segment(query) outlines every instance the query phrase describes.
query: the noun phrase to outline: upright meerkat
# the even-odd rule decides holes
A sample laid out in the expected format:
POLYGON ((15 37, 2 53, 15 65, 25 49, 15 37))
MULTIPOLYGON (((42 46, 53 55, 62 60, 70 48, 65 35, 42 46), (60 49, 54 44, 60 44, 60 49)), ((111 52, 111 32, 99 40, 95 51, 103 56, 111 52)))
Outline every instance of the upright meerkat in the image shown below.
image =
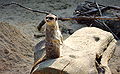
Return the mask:
POLYGON ((51 14, 50 14, 46 16, 45 20, 46 24, 46 28, 45 41, 45 45, 46 55, 41 58, 36 62, 34 64, 30 73, 31 74, 32 74, 33 71, 36 66, 43 61, 47 60, 48 59, 54 59, 60 57, 60 46, 63 42, 63 38, 59 28, 58 21, 57 17, 55 15, 51 14))

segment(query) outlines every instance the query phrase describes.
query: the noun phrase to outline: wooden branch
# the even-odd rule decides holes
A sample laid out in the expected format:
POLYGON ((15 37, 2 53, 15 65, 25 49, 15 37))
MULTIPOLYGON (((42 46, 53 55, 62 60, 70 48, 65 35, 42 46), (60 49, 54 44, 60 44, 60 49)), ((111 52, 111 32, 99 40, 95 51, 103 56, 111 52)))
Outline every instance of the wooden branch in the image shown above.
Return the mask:
MULTIPOLYGON (((117 21, 120 19, 117 17, 112 17, 114 18, 108 17, 90 17, 84 16, 81 16, 77 17, 69 17, 65 18, 67 17, 63 18, 61 17, 57 19, 60 20, 64 21, 71 20, 97 20, 95 19, 102 20, 113 20, 117 21)), ((42 13, 47 15, 50 14, 49 12, 45 11, 35 10, 24 6, 15 2, 10 2, 12 3, 2 5, 2 7, 12 5, 16 5, 23 8, 33 12, 42 13)), ((93 9, 95 10, 91 10, 87 12, 81 14, 89 14, 100 11, 97 9, 93 9)), ((105 5, 102 9, 101 7, 101 11, 108 9, 108 8, 112 6, 105 7, 105 5)), ((114 8, 119 9, 120 7, 116 7, 114 6, 111 8, 114 8)), ((42 22, 42 25, 45 24, 44 19, 42 22)), ((85 1, 88 2, 90 1, 85 1)), ((89 2, 92 3, 94 2, 89 2)), ((98 5, 100 5, 99 3, 98 5)), ((103 6, 103 5, 102 4, 102 6, 103 6)))
POLYGON ((101 11, 100 7, 96 1, 95 3, 98 9, 100 16, 102 16, 102 9, 101 11))
MULTIPOLYGON (((116 6, 110 6, 112 5, 108 6, 107 7, 107 9, 115 9, 120 10, 120 7, 116 6)), ((95 3, 90 1, 86 1, 84 2, 91 3, 95 4, 95 3)), ((100 6, 106 7, 106 6, 105 6, 101 4, 97 4, 100 6)))
POLYGON ((116 6, 108 6, 109 8, 114 9, 120 10, 120 7, 116 6))
MULTIPOLYGON (((86 12, 80 14, 82 15, 89 14, 91 14, 95 13, 99 11, 98 9, 93 9, 86 12)), ((102 9, 101 7, 101 11, 108 10, 108 7, 103 7, 102 9)))
MULTIPOLYGON (((102 24, 112 33, 117 40, 119 40, 119 39, 115 33, 108 27, 104 21, 102 21, 102 24)), ((99 11, 101 18, 103 16, 102 11, 101 11, 99 6, 97 2, 96 1, 96 5, 99 11)))
MULTIPOLYGON (((58 17, 58 20, 64 21, 75 20, 112 20, 119 21, 120 19, 119 17, 106 17, 108 16, 100 17, 94 17, 90 16, 92 17, 84 16, 80 16, 76 17, 58 17)), ((43 19, 37 27, 37 28, 40 32, 41 27, 45 24, 45 20, 43 19)))
POLYGON ((119 21, 120 19, 117 17, 108 17, 106 16, 102 17, 98 17, 88 16, 90 17, 86 16, 80 16, 76 17, 60 17, 57 19, 62 21, 75 20, 110 20, 119 21))
MULTIPOLYGON (((98 5, 103 7, 100 9, 102 11, 112 9, 120 10, 120 7, 116 6, 105 6, 101 4, 98 4, 97 2, 97 7, 98 5)), ((99 12, 99 9, 95 9, 82 13, 82 15, 96 13, 94 12, 99 12)), ((88 1, 86 1, 84 2, 95 4, 96 6, 96 3, 88 1)))
POLYGON ((23 8, 28 10, 34 12, 45 14, 47 15, 50 14, 50 13, 46 11, 36 10, 26 7, 20 4, 15 2, 12 2, 8 4, 1 5, 1 7, 12 5, 16 5, 23 8))

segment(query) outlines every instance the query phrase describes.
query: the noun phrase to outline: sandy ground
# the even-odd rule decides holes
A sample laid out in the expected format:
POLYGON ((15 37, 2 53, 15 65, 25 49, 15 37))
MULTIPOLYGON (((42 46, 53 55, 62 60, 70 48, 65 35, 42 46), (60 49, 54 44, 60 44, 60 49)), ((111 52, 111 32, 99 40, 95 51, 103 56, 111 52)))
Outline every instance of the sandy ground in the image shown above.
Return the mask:
POLYGON ((24 37, 18 29, 13 26, 8 24, 9 23, 1 23, 0 21, 0 74, 18 74, 16 73, 21 74, 28 74, 31 66, 32 66, 33 58, 32 44, 31 40, 28 39, 24 37))
MULTIPOLYGON (((3 8, 0 8, 0 21, 4 22, 8 22, 10 24, 15 26, 23 33, 35 43, 39 40, 38 39, 34 39, 34 37, 33 37, 35 33, 39 33, 36 28, 36 27, 39 23, 45 16, 44 14, 34 13, 31 12, 14 5, 11 6, 3 8)), ((48 11, 53 13, 59 16, 65 17, 69 16, 73 16, 73 12, 77 5, 83 1, 85 0, 68 0, 70 1, 66 0, 0 0, 0 4, 2 4, 9 3, 13 1, 21 4, 28 7, 35 9, 48 11)), ((68 28, 78 29, 82 26, 78 25, 75 25, 75 22, 74 24, 69 21, 67 22, 63 22, 59 21, 59 24, 63 26, 66 26, 68 28)), ((118 0, 95 0, 98 2, 106 5, 110 5, 112 2, 112 5, 119 5, 120 3, 120 1, 118 0)), ((92 1, 94 0, 89 0, 92 1)))
MULTIPOLYGON (((15 74, 18 70, 18 73, 16 74, 26 74, 30 73, 28 71, 30 70, 25 71, 26 69, 30 69, 31 66, 33 62, 33 58, 32 47, 36 44, 41 40, 45 38, 36 38, 35 39, 34 34, 40 34, 36 27, 39 23, 45 16, 44 14, 34 13, 31 12, 14 5, 11 6, 3 8, 0 7, 0 22, 6 22, 10 25, 16 28, 16 30, 20 31, 19 33, 24 36, 25 39, 29 39, 27 40, 29 43, 27 44, 31 45, 30 47, 25 49, 27 53, 31 54, 31 56, 25 58, 29 58, 29 61, 26 61, 31 63, 27 64, 26 64, 24 69, 24 63, 26 62, 21 62, 22 68, 23 69, 19 70, 20 68, 18 64, 19 63, 17 63, 15 68, 10 69, 11 68, 3 70, 3 74, 15 74), (27 51, 27 49, 29 49, 32 51, 27 51), (28 65, 30 66, 26 67, 28 65), (15 69, 17 68, 18 66, 18 69, 15 69)), ((85 1, 83 0, 0 0, 0 5, 2 4, 9 3, 13 1, 14 1, 28 7, 35 9, 48 11, 53 13, 59 16, 65 17, 69 16, 73 16, 73 12, 76 7, 80 2, 85 1)), ((71 21, 63 22, 59 21, 59 23, 61 27, 71 28, 75 30, 76 30, 82 27, 83 26, 79 25, 75 22, 71 21)), ((113 4, 111 5, 116 5, 120 6, 120 0, 96 0, 97 2, 107 5, 113 4)), ((66 38, 70 35, 65 34, 64 37, 66 38)), ((21 54, 19 55, 24 55, 21 53, 19 51, 17 52, 21 54)), ((114 66, 118 69, 120 66, 119 64, 118 68, 117 66, 114 66)), ((26 40, 23 39, 23 42, 26 42, 26 40)), ((8 49, 11 50, 10 46, 8 49)), ((20 44, 16 44, 14 45, 18 45, 20 44)), ((6 64, 4 64, 5 66, 6 68, 6 64)), ((115 63, 110 64, 112 65, 115 63)), ((9 40, 9 39, 10 38, 6 39, 9 40)), ((7 43, 6 40, 5 43, 7 43)), ((20 49, 19 49, 20 51, 22 50, 20 49)), ((12 58, 14 56, 13 54, 12 58)), ((119 58, 120 56, 120 55, 118 56, 119 58)), ((118 70, 119 72, 120 70, 120 69, 118 70)), ((92 1, 94 0, 89 0, 92 1)), ((4 44, 3 46, 5 47, 4 44)), ((2 68, 1 66, 0 69, 2 68)), ((27 43, 23 43, 25 44, 27 43)), ((21 56, 20 58, 22 58, 21 56)), ((23 61, 22 59, 21 61, 23 61)), ((12 67, 11 65, 10 67, 12 67)), ((2 42, 1 43, 2 45, 2 42)), ((118 48, 119 50, 119 47, 118 48)), ((17 56, 17 53, 16 54, 17 56)), ((3 59, 3 56, 2 57, 3 59)), ((116 72, 116 69, 115 70, 116 72)))
MULTIPOLYGON (((36 43, 38 40, 39 39, 34 39, 34 37, 33 37, 36 32, 38 34, 39 33, 36 28, 36 27, 39 23, 45 16, 44 14, 33 13, 29 11, 23 9, 17 6, 14 5, 12 6, 1 9, 0 14, 0 21, 5 22, 10 22, 8 23, 17 27, 17 28, 29 38, 34 42, 32 43, 36 43)), ((43 0, 45 1, 41 0, 24 0, 26 1, 15 0, 15 2, 19 3, 25 6, 35 9, 43 10, 51 12, 59 16, 72 16, 72 12, 74 11, 75 7, 76 6, 72 6, 72 5, 73 1, 71 0, 72 2, 67 2, 67 0, 66 1, 62 0, 61 1, 57 0, 43 0)), ((0 4, 7 3, 11 2, 11 0, 2 1, 4 0, 0 1, 2 3, 0 4)), ((64 22, 60 22, 60 24, 69 25, 70 25, 69 22, 65 23, 64 22)), ((77 3, 77 2, 78 1, 74 2, 77 3)))

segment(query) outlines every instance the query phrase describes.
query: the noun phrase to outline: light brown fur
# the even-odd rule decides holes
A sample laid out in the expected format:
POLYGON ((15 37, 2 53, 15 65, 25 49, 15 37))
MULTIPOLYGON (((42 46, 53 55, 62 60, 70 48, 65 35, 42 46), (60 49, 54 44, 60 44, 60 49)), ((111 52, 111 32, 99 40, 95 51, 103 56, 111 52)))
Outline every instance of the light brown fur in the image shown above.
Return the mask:
POLYGON ((30 73, 31 74, 32 74, 33 71, 36 66, 40 63, 48 59, 53 59, 61 57, 60 56, 60 46, 63 42, 63 38, 60 31, 57 18, 55 15, 51 14, 50 14, 48 15, 47 15, 45 19, 46 23, 46 30, 45 41, 46 41, 45 45, 46 55, 45 55, 36 62, 34 64, 30 73))

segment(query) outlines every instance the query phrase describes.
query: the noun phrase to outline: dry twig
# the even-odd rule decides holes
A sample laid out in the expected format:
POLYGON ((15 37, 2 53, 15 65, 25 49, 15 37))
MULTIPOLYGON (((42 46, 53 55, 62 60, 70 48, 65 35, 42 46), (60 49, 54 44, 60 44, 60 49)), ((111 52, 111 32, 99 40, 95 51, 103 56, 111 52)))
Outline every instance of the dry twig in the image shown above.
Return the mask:
MULTIPOLYGON (((108 27, 104 21, 102 21, 102 24, 112 33, 117 40, 119 40, 119 39, 113 31, 108 27)), ((99 6, 97 2, 95 2, 96 5, 99 11, 100 16, 102 17, 103 15, 102 16, 102 11, 101 11, 99 6)), ((119 18, 118 17, 118 19, 119 19, 119 18)))
POLYGON ((16 5, 23 8, 28 10, 34 12, 45 14, 47 15, 50 14, 50 13, 46 11, 36 10, 26 7, 20 4, 15 2, 11 2, 11 3, 1 5, 1 7, 9 6, 12 5, 16 5))

